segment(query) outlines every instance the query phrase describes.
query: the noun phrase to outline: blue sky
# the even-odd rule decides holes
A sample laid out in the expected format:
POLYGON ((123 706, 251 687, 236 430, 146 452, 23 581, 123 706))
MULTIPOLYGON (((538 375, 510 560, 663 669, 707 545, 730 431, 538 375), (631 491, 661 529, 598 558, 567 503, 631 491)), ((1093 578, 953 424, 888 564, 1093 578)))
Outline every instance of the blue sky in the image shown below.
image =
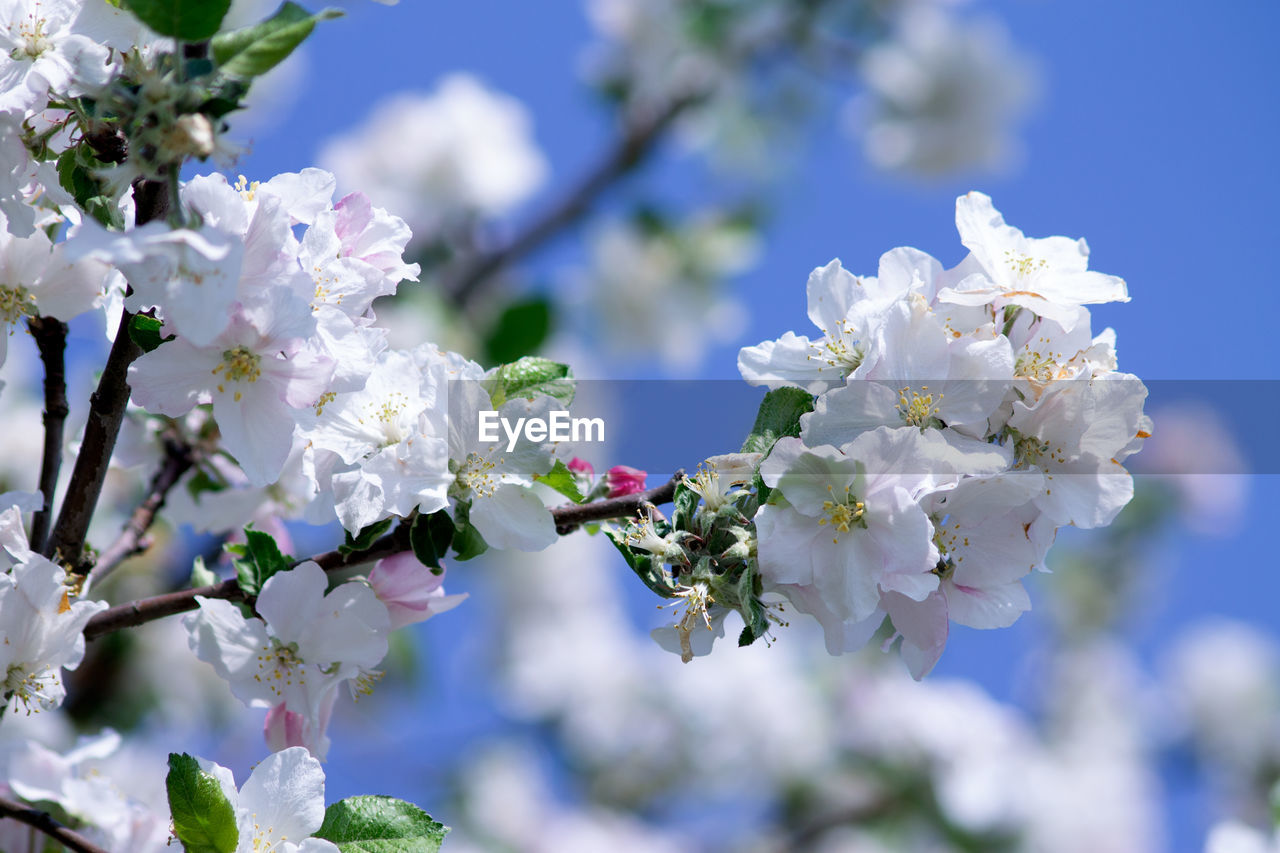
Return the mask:
MULTIPOLYGON (((880 253, 897 245, 916 245, 951 266, 963 256, 953 224, 954 197, 973 188, 988 192, 1008 221, 1032 236, 1086 236, 1093 251, 1091 267, 1126 278, 1133 302, 1096 308, 1094 330, 1110 325, 1118 332, 1121 368, 1150 380, 1263 380, 1226 386, 1230 420, 1249 445, 1263 448, 1275 434, 1280 367, 1273 341, 1280 296, 1274 257, 1280 193, 1280 116, 1275 93, 1280 67, 1273 36, 1280 27, 1280 3, 1118 3, 1113 0, 1004 0, 971 4, 971 12, 1003 18, 1017 46, 1038 61, 1043 97, 1020 135, 1027 153, 1020 169, 1001 176, 968 175, 934 183, 904 181, 874 173, 840 131, 837 114, 819 115, 796 165, 769 193, 776 203, 757 268, 732 283, 753 312, 742 341, 713 351, 703 368, 706 377, 732 378, 737 346, 806 329, 804 283, 809 270, 837 256, 854 272, 873 273, 880 253)), ((465 68, 524 101, 535 115, 535 135, 553 167, 548 189, 514 218, 527 217, 590 162, 610 136, 606 118, 575 74, 590 32, 577 3, 487 0, 453 3, 404 0, 396 7, 351 2, 347 19, 322 24, 312 42, 307 83, 277 129, 260 133, 241 169, 257 179, 309 165, 326 137, 359 122, 379 95, 406 89, 428 90, 444 73, 465 68)), ((1135 621, 1134 635, 1149 656, 1181 625, 1212 612, 1234 615, 1276 630, 1277 583, 1269 505, 1280 493, 1275 476, 1255 476, 1243 533, 1225 540, 1170 535, 1151 558, 1152 606, 1135 621)), ((1006 697, 1032 623, 1007 631, 958 633, 937 671, 974 677, 1006 697)), ((699 168, 670 147, 643 178, 653 194, 681 194, 699 168)), ((1176 818, 1177 849, 1198 849, 1203 814, 1176 818)), ((532 262, 551 270, 575 255, 577 244, 569 237, 532 262)), ((1276 474, 1274 452, 1255 457, 1255 471, 1276 474)), ((429 633, 440 642, 464 629, 456 623, 448 634, 429 633)), ((731 429, 727 445, 738 441, 745 425, 731 429)))

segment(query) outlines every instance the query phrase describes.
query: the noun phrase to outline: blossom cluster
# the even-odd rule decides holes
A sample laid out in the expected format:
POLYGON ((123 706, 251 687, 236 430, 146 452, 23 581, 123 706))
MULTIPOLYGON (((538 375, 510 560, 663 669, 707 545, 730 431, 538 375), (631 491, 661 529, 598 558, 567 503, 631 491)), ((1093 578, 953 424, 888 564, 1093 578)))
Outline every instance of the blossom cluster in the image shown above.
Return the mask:
POLYGON ((1133 495, 1132 479, 1121 464, 1149 436, 1150 422, 1142 412, 1147 389, 1137 378, 1117 371, 1114 332, 1092 333, 1088 304, 1129 300, 1123 280, 1088 269, 1088 244, 1062 237, 1029 238, 1006 223, 987 196, 974 192, 957 199, 957 226, 968 256, 950 271, 922 251, 901 247, 882 256, 877 277, 854 277, 836 261, 814 272, 808 284, 809 316, 822 334, 814 339, 792 334, 742 350, 738 364, 747 381, 768 386, 796 385, 816 394, 813 411, 800 418, 799 436, 780 440, 759 470, 772 493, 756 517, 760 574, 770 586, 822 623, 833 654, 863 645, 888 617, 902 641, 902 655, 918 678, 933 668, 946 643, 949 622, 980 628, 1005 627, 1031 606, 1020 579, 1040 566, 1059 526, 1107 526, 1133 495))
POLYGON ((832 655, 862 647, 888 621, 910 671, 919 679, 933 668, 945 647, 951 622, 977 628, 1008 627, 1031 605, 1021 579, 1043 564, 1059 526, 1105 527, 1133 495, 1132 479, 1121 463, 1150 435, 1150 420, 1142 413, 1147 390, 1137 378, 1117 371, 1113 331, 1093 335, 1088 304, 1129 300, 1120 278, 1088 270, 1088 244, 1062 237, 1028 238, 1006 223, 987 196, 974 192, 957 200, 957 226, 969 256, 949 271, 924 251, 900 247, 882 256, 877 277, 855 277, 837 260, 814 271, 808 283, 809 314, 820 336, 785 335, 741 350, 738 366, 748 383, 770 387, 756 428, 772 419, 782 438, 753 435, 743 453, 714 458, 688 485, 689 496, 670 523, 642 517, 616 540, 642 578, 658 562, 672 571, 648 579, 658 593, 687 603, 668 644, 686 659, 705 651, 728 611, 738 610, 748 626, 740 642, 749 643, 780 621, 780 599, 821 622, 832 655))

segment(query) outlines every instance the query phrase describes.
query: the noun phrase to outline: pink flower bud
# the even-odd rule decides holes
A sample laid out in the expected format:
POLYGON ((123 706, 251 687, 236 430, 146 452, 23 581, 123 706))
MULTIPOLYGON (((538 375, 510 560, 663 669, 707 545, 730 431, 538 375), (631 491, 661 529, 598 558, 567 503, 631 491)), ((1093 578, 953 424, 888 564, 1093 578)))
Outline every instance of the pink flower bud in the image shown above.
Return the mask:
POLYGON ((612 468, 606 473, 606 480, 608 488, 608 497, 613 498, 645 491, 647 472, 627 466, 620 465, 612 468))
POLYGON ((387 608, 392 630, 424 620, 457 606, 468 594, 446 595, 442 587, 444 576, 443 568, 438 575, 418 561, 412 552, 404 552, 378 561, 369 575, 369 582, 376 596, 387 608))
POLYGON ((590 463, 576 456, 570 460, 566 467, 573 473, 590 479, 594 479, 594 468, 590 463))

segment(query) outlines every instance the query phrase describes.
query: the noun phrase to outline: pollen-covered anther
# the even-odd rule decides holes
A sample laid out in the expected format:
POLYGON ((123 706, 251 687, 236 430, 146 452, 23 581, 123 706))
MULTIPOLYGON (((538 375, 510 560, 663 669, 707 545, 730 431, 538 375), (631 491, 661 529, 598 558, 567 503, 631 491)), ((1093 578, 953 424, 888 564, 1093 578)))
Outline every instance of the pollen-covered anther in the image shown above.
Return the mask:
MULTIPOLYGON (((944 395, 939 392, 936 402, 933 394, 924 394, 904 386, 899 392, 899 399, 898 410, 905 425, 918 427, 923 429, 930 425, 937 415, 944 395)), ((921 391, 928 392, 928 386, 921 386, 921 391)))
POLYGON ((1048 267, 1047 260, 1034 258, 1024 254, 1016 253, 1011 250, 1005 250, 1006 262, 1019 277, 1025 277, 1048 267))

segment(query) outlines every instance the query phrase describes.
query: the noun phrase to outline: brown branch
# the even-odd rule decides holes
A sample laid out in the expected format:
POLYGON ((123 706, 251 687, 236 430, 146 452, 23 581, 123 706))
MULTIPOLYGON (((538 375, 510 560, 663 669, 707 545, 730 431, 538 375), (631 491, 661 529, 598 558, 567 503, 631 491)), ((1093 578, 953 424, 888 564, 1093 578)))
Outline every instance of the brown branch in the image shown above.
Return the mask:
POLYGON ((49 814, 22 803, 0 796, 0 818, 8 817, 28 825, 45 834, 70 850, 80 853, 110 853, 106 849, 98 846, 53 818, 49 814))
POLYGON ((43 415, 44 437, 39 486, 42 496, 42 507, 34 514, 30 541, 30 545, 34 551, 41 551, 49 532, 54 495, 60 471, 65 424, 69 409, 66 393, 65 354, 68 328, 66 324, 52 317, 39 316, 28 319, 28 327, 37 345, 44 368, 43 388, 45 405, 43 415))
POLYGON ((684 478, 684 473, 681 469, 675 473, 670 480, 660 486, 642 492, 584 504, 570 504, 558 507, 552 510, 557 532, 562 535, 568 534, 584 523, 604 520, 630 517, 640 512, 646 504, 664 504, 673 501, 676 487, 684 478))
MULTIPOLYGON (((235 578, 214 585, 177 591, 121 604, 95 615, 87 623, 84 633, 86 640, 92 640, 114 631, 143 624, 164 617, 194 610, 198 607, 197 596, 236 601, 248 600, 235 578)), ((676 486, 683 478, 683 471, 678 471, 667 483, 640 493, 584 504, 572 504, 555 507, 551 511, 558 533, 565 534, 588 522, 627 517, 636 513, 646 504, 663 504, 673 500, 676 486)), ((408 524, 400 524, 396 529, 377 540, 366 549, 346 552, 334 550, 315 555, 296 562, 314 561, 323 569, 330 572, 405 552, 410 549, 408 524)))
POLYGON ((176 429, 171 429, 162 434, 164 454, 161 464, 153 476, 147 496, 133 511, 116 540, 101 553, 90 572, 90 582, 98 582, 127 559, 146 550, 150 543, 144 537, 160 509, 164 506, 168 494, 177 482, 195 463, 195 452, 191 445, 178 434, 176 429))
MULTIPOLYGON (((42 552, 79 573, 83 573, 86 561, 83 552, 88 528, 97 505, 130 395, 127 374, 128 366, 143 352, 129 335, 129 326, 134 315, 127 310, 122 313, 120 324, 98 385, 90 399, 90 409, 80 449, 57 522, 42 552)), ((138 180, 133 187, 138 226, 163 218, 168 210, 168 189, 163 182, 138 180)))
POLYGON ((613 183, 630 172, 649 156, 664 133, 679 115, 702 99, 702 94, 672 98, 662 109, 630 121, 614 146, 599 163, 568 191, 563 199, 518 233, 501 248, 472 257, 446 278, 444 289, 459 307, 466 307, 483 290, 483 286, 499 271, 537 248, 564 228, 573 224, 582 217, 613 183))

